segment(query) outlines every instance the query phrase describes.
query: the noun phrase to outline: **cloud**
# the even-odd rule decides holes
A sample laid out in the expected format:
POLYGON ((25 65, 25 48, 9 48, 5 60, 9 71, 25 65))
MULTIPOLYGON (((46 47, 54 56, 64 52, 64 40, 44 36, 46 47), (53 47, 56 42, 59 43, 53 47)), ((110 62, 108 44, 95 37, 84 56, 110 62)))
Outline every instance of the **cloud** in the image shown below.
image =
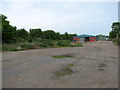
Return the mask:
POLYGON ((14 0, 10 2, 11 1, 7 0, 9 2, 4 3, 0 3, 1 5, 2 10, 1 12, 7 16, 8 16, 8 19, 12 25, 16 26, 19 28, 24 28, 28 30, 31 28, 40 28, 44 30, 52 29, 61 33, 67 32, 72 33, 79 33, 77 34, 86 33, 99 33, 97 32, 107 33, 110 26, 110 23, 114 21, 112 20, 116 20, 117 14, 117 4, 115 3, 90 3, 72 2, 37 2, 29 1, 29 3, 25 0, 23 2, 19 1, 14 1, 14 0))

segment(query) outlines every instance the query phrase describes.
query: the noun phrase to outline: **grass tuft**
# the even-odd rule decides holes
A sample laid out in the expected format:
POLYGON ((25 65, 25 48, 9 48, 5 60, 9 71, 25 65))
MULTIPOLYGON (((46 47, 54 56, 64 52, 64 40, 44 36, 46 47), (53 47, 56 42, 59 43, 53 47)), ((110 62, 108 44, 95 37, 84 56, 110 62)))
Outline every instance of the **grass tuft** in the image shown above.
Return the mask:
POLYGON ((55 73, 56 76, 58 77, 67 75, 71 75, 73 71, 71 71, 73 70, 69 68, 71 67, 66 67, 68 68, 64 68, 56 72, 55 73))
POLYGON ((69 64, 69 66, 74 66, 74 64, 69 64))

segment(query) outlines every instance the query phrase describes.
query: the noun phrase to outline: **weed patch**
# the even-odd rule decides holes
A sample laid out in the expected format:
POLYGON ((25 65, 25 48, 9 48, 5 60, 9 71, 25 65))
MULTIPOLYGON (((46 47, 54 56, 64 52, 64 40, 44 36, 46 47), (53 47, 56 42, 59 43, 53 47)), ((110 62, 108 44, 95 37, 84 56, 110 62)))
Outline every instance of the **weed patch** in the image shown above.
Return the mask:
POLYGON ((114 44, 120 46, 120 39, 114 38, 112 41, 114 44))
POLYGON ((46 48, 50 48, 54 47, 54 48, 69 47, 79 47, 84 45, 80 44, 72 45, 70 42, 70 40, 56 40, 42 39, 37 39, 37 40, 30 42, 22 42, 11 44, 2 44, 2 50, 5 51, 15 51, 28 50, 33 49, 46 48), (20 49, 16 49, 19 47, 20 47, 20 49))
POLYGON ((55 58, 72 58, 74 56, 67 54, 65 55, 58 55, 52 56, 55 58))
POLYGON ((69 64, 70 67, 75 65, 73 64, 69 64))
POLYGON ((71 67, 75 65, 73 64, 69 64, 68 66, 59 70, 54 73, 55 75, 55 76, 59 77, 63 76, 62 77, 66 75, 71 75, 73 72, 71 68, 71 67))

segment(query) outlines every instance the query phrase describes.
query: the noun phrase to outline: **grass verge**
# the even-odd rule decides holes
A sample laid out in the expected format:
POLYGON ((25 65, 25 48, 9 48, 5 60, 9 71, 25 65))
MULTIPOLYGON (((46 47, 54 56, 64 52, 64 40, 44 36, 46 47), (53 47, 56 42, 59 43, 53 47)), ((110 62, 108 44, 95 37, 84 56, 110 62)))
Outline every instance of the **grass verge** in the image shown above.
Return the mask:
POLYGON ((17 51, 28 50, 32 49, 47 48, 54 48, 69 47, 80 47, 84 45, 80 44, 72 45, 69 40, 60 40, 56 41, 52 40, 48 40, 44 39, 46 40, 31 42, 24 42, 9 44, 2 44, 2 51, 17 51))

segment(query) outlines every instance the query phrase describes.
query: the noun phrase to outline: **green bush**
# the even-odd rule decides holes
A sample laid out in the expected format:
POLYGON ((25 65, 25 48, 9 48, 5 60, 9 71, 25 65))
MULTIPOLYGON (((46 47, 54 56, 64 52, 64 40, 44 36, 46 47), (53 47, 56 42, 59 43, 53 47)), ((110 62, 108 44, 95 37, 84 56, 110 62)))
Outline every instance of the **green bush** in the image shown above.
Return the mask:
POLYGON ((79 47, 84 45, 81 44, 77 44, 79 45, 74 45, 74 47, 79 47))
POLYGON ((3 46, 2 51, 17 51, 17 49, 15 48, 8 48, 4 47, 3 46))
POLYGON ((34 44, 40 47, 53 47, 55 43, 55 42, 56 41, 52 40, 47 39, 49 40, 45 39, 40 39, 38 43, 38 41, 33 42, 36 43, 34 44))
POLYGON ((14 44, 3 44, 2 47, 2 51, 17 51, 17 48, 16 50, 17 46, 14 44))
POLYGON ((70 46, 71 44, 69 43, 71 42, 67 40, 63 41, 65 40, 61 40, 57 42, 57 45, 60 46, 70 46))
POLYGON ((27 50, 32 49, 38 49, 40 46, 40 48, 43 47, 78 47, 83 45, 79 43, 80 44, 72 45, 69 40, 57 40, 59 41, 54 40, 44 39, 39 38, 39 40, 37 37, 37 40, 33 42, 28 42, 24 41, 26 42, 21 42, 13 44, 3 44, 2 46, 2 50, 5 51, 18 51, 25 50, 29 49, 27 50))
POLYGON ((23 42, 25 43, 21 43, 11 44, 3 44, 2 46, 2 50, 5 51, 18 51, 30 49, 35 49, 37 46, 35 44, 27 42, 23 42), (19 47, 20 47, 20 48, 19 49, 19 47))
POLYGON ((112 43, 113 41, 116 45, 120 45, 120 43, 119 39, 115 38, 113 40, 112 38, 112 43))
POLYGON ((75 47, 75 45, 70 45, 70 47, 75 47))
POLYGON ((51 46, 49 47, 54 46, 54 41, 50 40, 47 40, 42 42, 43 43, 46 45, 51 46))
POLYGON ((18 46, 21 47, 22 50, 30 49, 34 49, 35 47, 36 46, 32 43, 22 43, 18 46))
POLYGON ((27 42, 28 41, 22 38, 16 38, 16 42, 19 43, 27 42))
POLYGON ((39 44, 36 46, 43 47, 47 47, 47 45, 43 44, 39 44))

